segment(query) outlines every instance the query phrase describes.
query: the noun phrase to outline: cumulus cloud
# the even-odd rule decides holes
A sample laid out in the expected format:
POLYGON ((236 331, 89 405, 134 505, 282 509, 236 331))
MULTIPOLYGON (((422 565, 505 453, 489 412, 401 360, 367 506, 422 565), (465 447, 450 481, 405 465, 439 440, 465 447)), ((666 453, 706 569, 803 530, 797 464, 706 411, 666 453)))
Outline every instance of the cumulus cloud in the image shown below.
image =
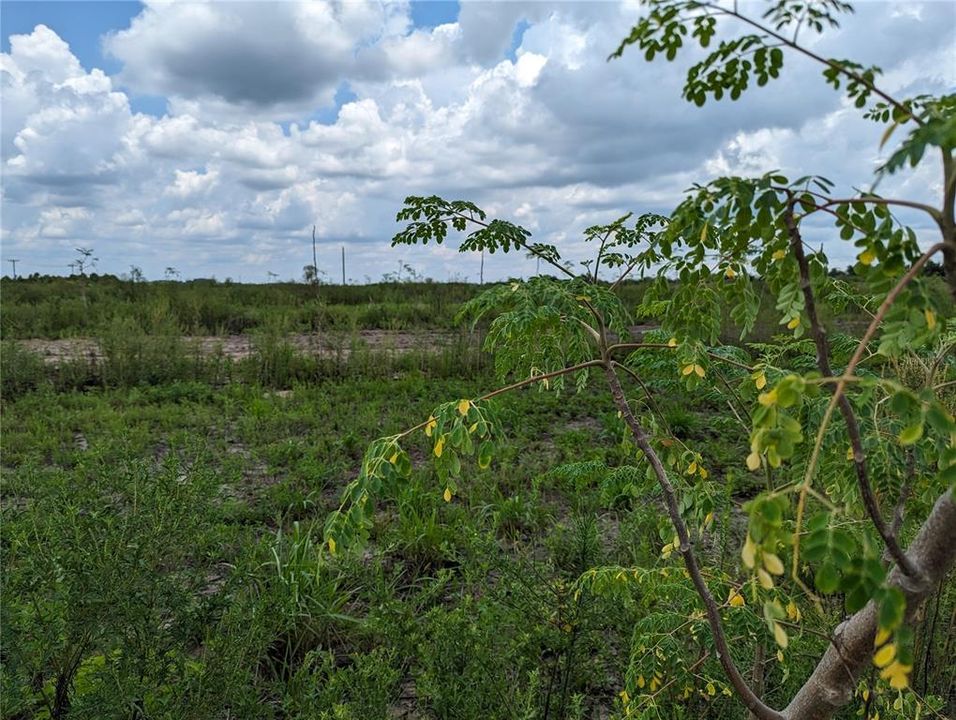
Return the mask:
MULTIPOLYGON (((465 3, 457 22, 428 29, 411 28, 407 5, 367 3, 173 3, 149 3, 130 25, 105 38, 105 48, 124 63, 118 77, 83 68, 54 30, 43 26, 11 40, 11 52, 0 56, 3 102, 3 248, 31 258, 51 257, 74 245, 95 245, 102 270, 120 272, 135 263, 154 276, 171 263, 188 276, 212 275, 264 279, 267 270, 294 277, 311 258, 311 228, 316 225, 321 266, 337 264, 340 245, 347 245, 351 278, 378 277, 401 258, 435 277, 478 276, 478 258, 463 258, 446 247, 386 249, 404 195, 433 193, 473 199, 490 211, 523 223, 544 240, 566 243, 572 258, 581 257, 579 229, 628 212, 671 209, 688 185, 725 173, 751 174, 777 169, 796 174, 821 173, 846 186, 867 182, 878 160, 879 127, 865 121, 821 80, 817 66, 791 57, 783 80, 748 94, 740 101, 695 108, 680 99, 682 77, 695 52, 672 63, 647 64, 636 51, 610 63, 605 59, 638 11, 629 3, 465 3), (133 112, 128 94, 163 94, 170 102, 163 118, 133 112), (357 97, 338 108, 334 122, 309 119, 347 81, 357 97), (528 26, 511 60, 509 53, 518 23, 528 26)), ((813 43, 818 53, 882 63, 887 87, 902 93, 950 91, 954 85, 951 6, 869 3, 841 30, 813 43)), ((486 257, 486 279, 533 271, 531 260, 486 257)), ((932 168, 922 169, 896 186, 920 200, 933 190, 932 168)))

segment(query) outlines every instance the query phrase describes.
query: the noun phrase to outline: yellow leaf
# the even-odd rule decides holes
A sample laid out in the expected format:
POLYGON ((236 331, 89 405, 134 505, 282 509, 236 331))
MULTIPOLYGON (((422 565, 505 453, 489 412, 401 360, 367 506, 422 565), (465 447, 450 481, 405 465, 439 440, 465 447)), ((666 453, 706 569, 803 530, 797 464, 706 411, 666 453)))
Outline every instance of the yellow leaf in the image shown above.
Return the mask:
POLYGON ((931 330, 935 329, 937 323, 936 316, 933 310, 928 308, 924 310, 924 314, 928 328, 931 330))
POLYGON ((778 622, 773 624, 775 642, 783 649, 787 649, 789 642, 788 635, 782 626, 778 622))
POLYGON ((694 364, 688 364, 682 368, 681 373, 682 376, 686 376, 694 372, 694 364))
POLYGON ((756 547, 752 539, 748 534, 744 545, 741 552, 741 556, 744 564, 748 569, 753 569, 755 565, 755 557, 756 547))
POLYGON ((757 390, 762 390, 767 384, 767 380, 765 375, 762 371, 755 379, 755 385, 757 390))
POLYGON ((452 493, 450 489, 451 488, 446 487, 443 494, 443 498, 446 503, 451 502, 452 498, 452 493))
POLYGON ((330 554, 334 556, 336 553, 336 544, 334 539, 330 537, 328 540, 328 546, 330 554))
POLYGON ((857 259, 861 264, 865 266, 869 266, 873 263, 876 258, 876 254, 869 250, 866 250, 859 254, 857 259))
POLYGON ((902 696, 899 696, 894 700, 893 707, 896 710, 903 710, 903 704, 902 696))
POLYGON ((732 589, 728 600, 730 607, 741 607, 746 604, 743 595, 739 593, 736 589, 732 589))
POLYGON ((697 470, 702 480, 706 480, 709 475, 709 473, 705 468, 701 467, 697 470))
POLYGON ((629 695, 626 690, 622 690, 619 695, 623 704, 625 705, 629 704, 630 700, 629 695))
POLYGON ((688 467, 686 471, 686 475, 692 475, 696 473, 698 468, 696 461, 693 461, 688 467))
POLYGON ((700 242, 703 243, 706 241, 708 229, 708 223, 705 223, 701 229, 700 238, 700 242))
POLYGON ((756 572, 759 584, 765 589, 768 590, 772 589, 774 585, 773 581, 769 573, 768 573, 762 568, 758 568, 756 572))
POLYGON ((774 389, 768 392, 762 393, 758 396, 758 403, 765 406, 771 406, 776 404, 778 396, 776 389, 774 389))
POLYGON ((734 279, 737 274, 735 270, 732 267, 728 266, 725 271, 725 277, 728 279, 734 279))
POLYGON ((869 700, 869 694, 870 696, 869 690, 868 688, 864 688, 862 692, 862 698, 865 702, 869 700))
POLYGON ((884 668, 892 662, 896 656, 897 650, 895 643, 888 643, 882 647, 874 654, 873 663, 879 668, 884 668))
POLYGON ((677 346, 678 344, 676 337, 671 337, 668 342, 667 345, 672 348, 677 346))
POLYGON ((710 525, 713 520, 714 517, 713 512, 708 512, 704 519, 704 523, 702 523, 706 526, 710 525))
POLYGON ((655 676, 651 679, 650 684, 650 690, 653 694, 656 690, 660 685, 661 681, 655 673, 655 676))
POLYGON ((884 644, 892 635, 892 631, 889 630, 879 629, 875 637, 874 646, 878 647, 884 644))
POLYGON ((752 471, 755 471, 760 468, 761 464, 761 459, 759 453, 755 452, 751 452, 747 457, 746 462, 748 469, 752 471))
POLYGON ((390 458, 389 460, 390 464, 395 465, 399 456, 399 452, 395 452, 390 458))
POLYGON ((798 316, 789 321, 787 325, 787 328, 792 330, 797 328, 800 324, 802 319, 798 316))
POLYGON ((706 687, 707 694, 713 697, 716 693, 716 689, 713 683, 709 682, 706 687))
POLYGON ((439 438, 434 447, 434 455, 437 457, 441 457, 443 450, 445 441, 444 436, 439 438))
POLYGON ((783 259, 786 257, 786 253, 783 249, 779 249, 773 253, 772 258, 773 260, 778 261, 783 259))
POLYGON ((782 651, 778 649, 776 656, 778 660, 778 662, 783 663, 784 661, 784 655, 782 651))
POLYGON ((470 426, 468 432, 470 433, 474 433, 477 429, 478 425, 477 421, 470 426))
POLYGON ((424 431, 427 437, 431 437, 432 432, 437 425, 437 421, 434 416, 430 416, 425 426, 424 431))
POLYGON ((795 622, 799 622, 802 616, 801 612, 798 606, 791 600, 788 604, 786 609, 787 615, 789 619, 795 622))
POLYGON ((467 399, 463 399, 459 401, 457 407, 458 411, 462 416, 466 416, 471 406, 471 401, 467 399))
POLYGON ((698 377, 703 378, 705 375, 705 370, 700 364, 696 364, 692 367, 695 373, 698 377))
POLYGON ((903 665, 895 661, 883 670, 880 675, 881 679, 887 680, 893 689, 901 690, 906 688, 908 684, 908 675, 913 667, 907 665, 903 665))
POLYGON ((784 572, 784 566, 780 558, 776 555, 772 553, 763 553, 762 562, 767 571, 774 575, 782 575, 784 572))
POLYGON ((846 457, 847 461, 853 461, 855 458, 854 452, 852 446, 847 449, 846 457))
POLYGON ((643 675, 639 675, 636 683, 639 689, 640 688, 644 688, 646 683, 643 675))

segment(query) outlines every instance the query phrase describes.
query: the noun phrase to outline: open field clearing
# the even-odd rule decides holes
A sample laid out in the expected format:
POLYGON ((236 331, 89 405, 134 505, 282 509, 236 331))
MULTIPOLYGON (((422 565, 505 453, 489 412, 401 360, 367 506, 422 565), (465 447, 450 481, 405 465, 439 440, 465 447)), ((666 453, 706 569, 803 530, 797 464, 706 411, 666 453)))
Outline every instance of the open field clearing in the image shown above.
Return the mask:
POLYGON ((0 720, 936 720, 956 717, 956 123, 955 3, 927 2, 664 0, 550 3, 315 1, 64 3, 0 2, 3 115, 0 208, 4 269, 0 293, 0 720))
MULTIPOLYGON (((327 717, 370 718, 515 717, 515 707, 559 717, 611 717, 619 710, 636 626, 659 648, 632 680, 657 683, 693 716, 736 717, 715 657, 705 653, 693 670, 702 685, 667 686, 666 657, 684 643, 665 624, 697 603, 665 547, 672 536, 660 497, 642 482, 608 392, 597 382, 557 395, 530 387, 493 401, 505 442, 486 471, 464 461, 452 495, 431 465, 432 443, 421 436, 406 447, 413 468, 408 480, 384 486, 363 551, 330 557, 320 552, 325 523, 361 464, 369 440, 419 423, 443 398, 476 397, 495 386, 492 359, 477 350, 486 327, 472 333, 451 327, 408 331, 362 330, 321 335, 192 337, 106 331, 99 343, 84 339, 4 341, 1 507, 4 542, 4 702, 22 714, 56 705, 58 683, 70 717, 120 717, 132 699, 153 717, 327 717), (613 568, 642 568, 624 586, 613 568)), ((719 491, 707 494, 708 523, 699 542, 718 583, 732 582, 748 520, 743 507, 764 485, 741 465, 748 443, 728 441, 741 421, 733 402, 706 386, 683 398, 668 348, 662 346, 631 393, 649 391, 669 438, 700 453, 719 491)), ((944 653, 954 637, 934 611, 917 624, 926 691, 950 681, 944 653)), ((749 602, 725 615, 734 637, 751 637, 761 621, 749 602)), ((801 682, 776 661, 768 666, 768 687, 782 698, 801 682)), ((791 638, 792 657, 811 656, 825 649, 826 640, 808 632, 791 638)), ((632 338, 662 339, 652 325, 631 326, 632 338)), ((748 382, 746 371, 728 365, 723 378, 734 385, 748 382)), ((738 662, 754 662, 741 644, 738 662)), ((684 627, 700 632, 701 616, 684 627)))

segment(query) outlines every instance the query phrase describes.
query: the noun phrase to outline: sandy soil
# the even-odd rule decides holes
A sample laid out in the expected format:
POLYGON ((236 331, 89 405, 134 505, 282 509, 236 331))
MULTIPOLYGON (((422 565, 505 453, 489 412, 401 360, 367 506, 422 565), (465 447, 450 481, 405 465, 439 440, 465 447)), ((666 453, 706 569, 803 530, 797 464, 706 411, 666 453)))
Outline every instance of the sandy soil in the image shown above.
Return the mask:
MULTIPOLYGON (((290 335, 285 338, 300 353, 326 357, 346 357, 354 346, 380 351, 385 350, 397 352, 423 351, 434 352, 458 340, 462 335, 452 332, 381 330, 361 330, 356 332, 299 334, 290 335)), ((18 341, 24 348, 41 356, 47 363, 55 365, 75 359, 100 360, 105 356, 95 338, 68 338, 64 339, 26 339, 18 341)), ((205 356, 220 354, 235 361, 249 356, 255 351, 254 338, 249 335, 230 335, 226 336, 183 336, 183 342, 187 349, 198 348, 205 356)), ((656 327, 652 325, 637 325, 630 328, 633 339, 639 339, 643 332, 656 327)), ((479 343, 478 335, 471 335, 470 342, 479 343)))
MULTIPOLYGON (((434 351, 458 339, 457 334, 428 331, 413 332, 384 330, 364 330, 346 334, 297 334, 288 336, 286 340, 302 353, 331 357, 348 355, 353 346, 364 347, 374 350, 388 350, 398 352, 407 352, 419 350, 434 351)), ((104 355, 96 339, 90 338, 70 338, 66 339, 27 339, 18 341, 24 348, 41 356, 51 365, 74 359, 102 359, 104 355)), ((254 338, 245 334, 225 336, 184 336, 183 341, 187 349, 198 347, 203 354, 214 355, 219 353, 235 361, 249 356, 255 351, 254 338)))

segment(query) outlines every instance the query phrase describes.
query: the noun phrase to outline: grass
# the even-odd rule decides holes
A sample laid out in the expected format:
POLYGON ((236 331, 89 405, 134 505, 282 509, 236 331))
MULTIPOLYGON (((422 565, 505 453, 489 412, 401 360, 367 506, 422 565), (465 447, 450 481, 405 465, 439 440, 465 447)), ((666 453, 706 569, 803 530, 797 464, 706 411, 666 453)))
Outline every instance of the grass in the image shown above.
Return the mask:
MULTIPOLYGON (((254 351, 239 362, 191 348, 177 313, 158 314, 150 326, 115 310, 99 337, 104 357, 46 365, 6 335, 0 350, 3 454, 0 472, 3 583, 0 688, 4 718, 515 718, 558 719, 624 716, 620 691, 644 678, 667 677, 690 648, 709 646, 697 596, 683 579, 677 559, 660 556, 673 531, 660 510, 660 496, 637 467, 606 392, 596 383, 579 394, 557 396, 530 389, 501 397, 496 406, 508 440, 487 472, 465 463, 454 500, 446 502, 424 437, 408 446, 415 468, 409 481, 384 488, 365 549, 330 559, 318 551, 325 519, 354 475, 369 440, 417 424, 442 400, 479 395, 496 385, 475 337, 463 333, 442 348, 399 353, 362 346, 350 329, 340 335, 341 352, 321 357, 302 355, 286 341, 298 321, 276 321, 312 307, 306 296, 300 308, 278 304, 249 328, 254 351), (621 581, 616 567, 643 569, 621 581)), ((754 493, 754 479, 739 470, 748 444, 729 408, 705 389, 687 398, 677 391, 672 371, 647 369, 646 378, 670 433, 702 453, 721 493, 704 498, 692 478, 678 478, 685 497, 713 509, 715 519, 703 539, 721 596, 739 571, 736 553, 743 529, 741 504, 754 493)), ((736 718, 739 712, 712 652, 695 668, 695 684, 662 686, 650 716, 736 718)), ((808 633, 793 635, 786 665, 772 661, 767 668, 768 701, 779 706, 796 688, 827 641, 808 633)), ((766 635, 759 608, 746 606, 727 619, 738 665, 751 668, 754 639, 766 635)), ((927 620, 920 634, 929 688, 944 686, 946 634, 935 635, 927 620)), ((440 328, 453 310, 445 300, 471 288, 436 288, 425 304, 436 303, 440 328)), ((311 288, 252 288, 243 303, 264 309, 268 293, 310 293, 311 288)), ((157 284, 148 291, 199 294, 199 289, 157 284)), ((47 329, 51 335, 81 332, 84 326, 61 324, 47 329)), ((210 284, 210 302, 236 288, 210 284)), ((386 302, 412 306, 408 288, 386 302)), ((138 298, 127 308, 140 312, 156 298, 138 298)), ((951 592, 942 602, 944 617, 952 605, 951 592)))
MULTIPOLYGON (((603 563, 657 562, 657 520, 613 505, 597 482, 570 483, 548 473, 555 464, 593 460, 615 465, 628 460, 612 434, 608 399, 598 392, 556 398, 530 389, 500 403, 511 443, 488 473, 465 467, 460 494, 449 504, 428 464, 420 462, 408 486, 389 488, 375 518, 369 554, 323 563, 314 544, 325 514, 336 506, 340 489, 354 473, 368 439, 426 418, 438 398, 478 394, 492 383, 489 376, 437 379, 411 368, 394 378, 371 375, 293 381, 289 393, 253 381, 214 385, 194 379, 163 380, 132 386, 63 390, 45 384, 4 401, 2 481, 5 567, 3 691, 7 713, 21 716, 120 717, 136 706, 148 717, 215 717, 228 707, 233 717, 380 717, 405 706, 426 717, 511 717, 515 707, 526 708, 529 717, 570 717, 613 706, 625 666, 631 616, 615 603, 594 599, 584 607, 566 606, 568 589, 579 573, 603 563), (573 640, 562 629, 568 622, 583 629, 573 640), (65 688, 66 704, 57 705, 57 686, 65 688)), ((419 460, 429 452, 424 445, 413 450, 419 460)))

